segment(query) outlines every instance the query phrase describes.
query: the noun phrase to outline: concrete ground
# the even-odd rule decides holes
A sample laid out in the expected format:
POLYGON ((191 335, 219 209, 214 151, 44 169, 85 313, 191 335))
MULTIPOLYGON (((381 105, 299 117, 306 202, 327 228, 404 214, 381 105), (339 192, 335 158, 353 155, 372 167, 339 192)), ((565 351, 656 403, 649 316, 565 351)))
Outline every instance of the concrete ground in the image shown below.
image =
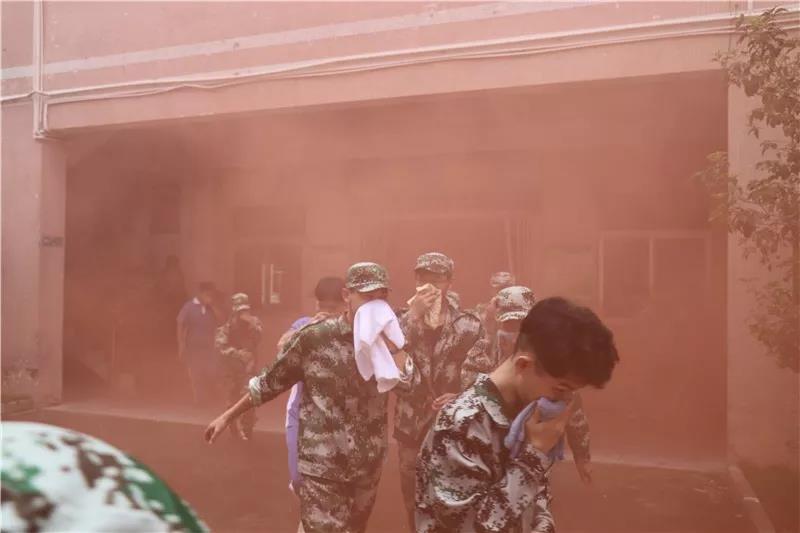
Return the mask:
MULTIPOLYGON (((279 400, 261 410, 262 417, 253 441, 245 443, 224 437, 212 447, 202 441, 202 431, 215 410, 190 408, 165 410, 152 406, 141 406, 135 410, 122 404, 98 404, 66 405, 34 413, 18 415, 16 419, 39 421, 76 429, 99 437, 137 457, 157 472, 193 506, 214 531, 235 533, 249 531, 294 532, 298 522, 298 504, 287 488, 286 454, 281 422, 283 403, 279 400)), ((595 483, 590 488, 581 484, 572 464, 567 461, 558 465, 553 473, 554 512, 559 532, 627 533, 670 532, 734 533, 755 531, 725 469, 691 469, 685 467, 654 466, 602 462, 601 457, 595 465, 595 483)), ((375 533, 399 533, 407 531, 400 497, 395 448, 391 448, 369 530, 375 533)))

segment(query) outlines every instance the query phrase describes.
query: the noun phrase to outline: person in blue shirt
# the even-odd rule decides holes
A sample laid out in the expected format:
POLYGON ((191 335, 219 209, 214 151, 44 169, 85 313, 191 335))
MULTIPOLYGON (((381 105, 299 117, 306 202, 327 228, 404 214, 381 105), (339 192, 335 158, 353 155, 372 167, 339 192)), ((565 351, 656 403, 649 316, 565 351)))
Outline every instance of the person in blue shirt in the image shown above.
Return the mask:
POLYGON ((214 302, 216 291, 215 285, 210 282, 203 282, 198 285, 197 295, 183 305, 177 317, 177 330, 179 359, 187 368, 191 383, 194 404, 211 404, 217 395, 217 384, 219 373, 219 356, 215 347, 215 332, 223 319, 223 315, 214 302))

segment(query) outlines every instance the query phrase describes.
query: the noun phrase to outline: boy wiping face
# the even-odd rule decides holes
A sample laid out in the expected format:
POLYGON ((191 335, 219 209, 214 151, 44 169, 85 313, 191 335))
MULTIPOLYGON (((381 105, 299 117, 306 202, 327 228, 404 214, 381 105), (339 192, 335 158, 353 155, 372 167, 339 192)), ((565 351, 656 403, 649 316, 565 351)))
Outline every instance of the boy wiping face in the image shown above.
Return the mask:
POLYGON ((416 475, 416 527, 418 532, 518 531, 549 532, 555 529, 551 512, 548 473, 553 461, 547 454, 559 441, 576 406, 573 402, 552 420, 546 420, 536 411, 528 419, 519 414, 538 399, 566 400, 578 389, 588 385, 600 388, 608 381, 618 360, 612 334, 592 311, 560 298, 549 298, 536 303, 522 322, 515 350, 490 375, 480 374, 474 384, 440 411, 420 450, 416 475), (515 433, 525 437, 515 452, 504 444, 517 419, 523 427, 515 433))

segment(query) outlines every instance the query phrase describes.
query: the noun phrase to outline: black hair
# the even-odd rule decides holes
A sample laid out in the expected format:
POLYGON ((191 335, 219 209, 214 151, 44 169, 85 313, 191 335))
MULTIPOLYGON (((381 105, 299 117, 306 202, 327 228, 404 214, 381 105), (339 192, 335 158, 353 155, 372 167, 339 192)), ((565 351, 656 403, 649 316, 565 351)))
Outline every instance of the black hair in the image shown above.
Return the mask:
POLYGON ((321 302, 338 302, 343 301, 342 291, 345 287, 345 282, 342 278, 336 277, 324 277, 319 280, 316 286, 314 293, 316 299, 321 302))
POLYGON ((449 281, 453 279, 453 272, 444 273, 438 272, 424 268, 418 268, 416 269, 415 270, 415 274, 423 272, 426 272, 431 274, 442 275, 446 276, 446 279, 449 281))
POLYGON ((198 283, 198 288, 200 293, 207 292, 215 292, 216 290, 216 285, 212 282, 207 281, 203 281, 198 283))
POLYGON ((521 323, 516 351, 528 351, 533 353, 540 368, 553 377, 574 376, 592 386, 600 389, 610 380, 612 372, 619 359, 612 333, 592 310, 559 297, 552 297, 538 301, 521 323))

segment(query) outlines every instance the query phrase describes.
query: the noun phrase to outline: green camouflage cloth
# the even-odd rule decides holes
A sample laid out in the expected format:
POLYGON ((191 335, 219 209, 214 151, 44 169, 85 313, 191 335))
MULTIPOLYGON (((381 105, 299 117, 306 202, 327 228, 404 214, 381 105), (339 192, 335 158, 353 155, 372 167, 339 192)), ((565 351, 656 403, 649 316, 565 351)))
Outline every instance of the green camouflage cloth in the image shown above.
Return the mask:
POLYGON ((215 332, 215 347, 223 358, 238 361, 250 371, 256 359, 256 350, 263 331, 263 324, 256 318, 253 324, 247 323, 234 314, 221 326, 215 332))
POLYGON ((495 297, 495 318, 497 322, 504 322, 510 320, 521 320, 525 318, 535 303, 535 298, 534 294, 529 288, 521 286, 512 286, 500 290, 495 297))
POLYGON ((476 305, 472 312, 476 317, 478 317, 481 323, 486 330, 487 322, 487 309, 490 303, 484 302, 485 303, 480 303, 476 305))
MULTIPOLYGON (((232 359, 225 359, 222 361, 223 381, 223 386, 229 408, 233 406, 242 398, 243 394, 248 393, 248 383, 249 379, 252 375, 252 368, 246 366, 238 360, 232 359)), ((246 436, 250 437, 253 433, 257 418, 254 409, 250 409, 243 414, 237 419, 237 423, 246 436)))
POLYGON ((304 385, 299 418, 298 465, 300 474, 345 482, 353 482, 373 477, 383 464, 387 442, 387 394, 378 393, 375 380, 365 381, 358 372, 354 356, 353 329, 344 315, 309 325, 299 331, 284 345, 275 362, 250 381, 250 393, 253 404, 258 405, 271 400, 301 381, 304 385))
POLYGON ((2 422, 2 528, 3 532, 68 531, 85 533, 115 531, 146 532, 204 532, 209 530, 189 506, 183 501, 150 469, 111 445, 82 433, 44 424, 24 422, 2 422))
POLYGON ((241 319, 234 313, 225 323, 218 327, 214 337, 214 344, 223 359, 232 359, 241 363, 246 366, 255 364, 257 344, 261 341, 261 335, 264 331, 264 326, 257 317, 252 325, 241 319))
MULTIPOLYGON (((237 294, 232 298, 234 313, 226 322, 216 330, 215 339, 215 346, 222 357, 223 383, 229 406, 234 405, 248 390, 248 379, 252 374, 256 359, 256 350, 263 331, 263 324, 256 318, 253 324, 246 322, 238 317, 238 312, 248 308, 245 294, 237 294)), ((256 421, 255 410, 248 410, 237 422, 244 433, 248 437, 252 434, 256 421)))
MULTIPOLYGON (((318 480, 304 494, 301 488, 301 517, 306 531, 362 531, 369 514, 377 485, 387 449, 387 393, 379 393, 374 378, 365 382, 355 364, 353 330, 346 317, 342 315, 305 326, 287 341, 275 362, 250 381, 251 400, 255 406, 273 399, 301 380, 304 385, 300 405, 298 447, 298 470, 304 479, 318 480), (336 508, 327 508, 328 504, 336 504, 336 508)), ((393 390, 403 389, 402 381, 393 390)))
MULTIPOLYGON (((499 291, 505 288, 513 286, 515 283, 515 277, 510 272, 496 272, 490 277, 489 284, 495 291, 499 291)), ((490 328, 488 328, 487 319, 493 317, 487 317, 487 309, 489 306, 489 302, 485 302, 477 304, 473 312, 479 318, 485 329, 488 333, 490 328)))
POLYGON ((361 533, 365 531, 376 498, 380 475, 380 469, 373 478, 367 478, 357 482, 345 483, 312 476, 303 476, 303 481, 298 488, 301 510, 301 520, 305 533, 361 533))
POLYGON ((408 391, 399 390, 395 411, 394 428, 394 436, 400 442, 417 447, 433 420, 435 414, 431 408, 432 402, 442 394, 460 392, 461 366, 468 353, 484 334, 479 320, 472 314, 457 308, 448 301, 448 309, 447 318, 438 337, 420 321, 411 320, 407 312, 400 312, 400 326, 406 337, 406 345, 405 349, 409 356, 405 370, 406 375, 413 376, 412 385, 408 391))
POLYGON ((460 378, 462 390, 466 390, 473 385, 480 374, 488 374, 495 370, 505 357, 500 348, 496 335, 491 339, 484 337, 473 346, 468 353, 462 365, 460 378))
POLYGON ((442 408, 422 445, 417 464, 416 489, 416 529, 418 533, 499 532, 555 532, 550 507, 551 500, 547 473, 552 463, 547 456, 526 443, 518 456, 512 460, 503 441, 509 430, 512 416, 505 411, 499 391, 487 376, 482 375, 472 387, 442 408))
POLYGON ((436 252, 428 252, 418 257, 415 267, 415 270, 426 270, 430 272, 452 276, 454 269, 454 261, 444 254, 436 252))
POLYGON ((368 292, 380 289, 389 289, 390 287, 388 274, 385 268, 376 263, 366 262, 353 264, 347 272, 345 285, 347 289, 354 290, 358 292, 368 292))
POLYGON ((245 310, 250 310, 249 299, 248 295, 244 293, 236 293, 231 297, 232 303, 232 310, 234 313, 245 310))
POLYGON ((484 336, 479 320, 473 315, 460 310, 448 301, 448 311, 445 322, 438 334, 424 325, 424 321, 412 321, 407 313, 400 315, 400 323, 407 340, 405 349, 409 356, 403 373, 410 378, 408 388, 396 389, 397 395, 394 422, 394 436, 398 443, 401 490, 410 525, 413 525, 415 460, 419 445, 436 416, 431 406, 435 399, 446 393, 459 393, 461 365, 471 347, 484 336))
MULTIPOLYGON (((462 366, 461 375, 461 386, 465 391, 472 385, 481 374, 488 374, 495 370, 505 358, 495 335, 493 339, 481 339, 469 352, 462 366)), ((591 457, 590 449, 591 445, 590 429, 588 419, 582 406, 582 400, 579 394, 574 393, 575 401, 579 403, 567 425, 565 433, 575 461, 589 461, 591 457)))

